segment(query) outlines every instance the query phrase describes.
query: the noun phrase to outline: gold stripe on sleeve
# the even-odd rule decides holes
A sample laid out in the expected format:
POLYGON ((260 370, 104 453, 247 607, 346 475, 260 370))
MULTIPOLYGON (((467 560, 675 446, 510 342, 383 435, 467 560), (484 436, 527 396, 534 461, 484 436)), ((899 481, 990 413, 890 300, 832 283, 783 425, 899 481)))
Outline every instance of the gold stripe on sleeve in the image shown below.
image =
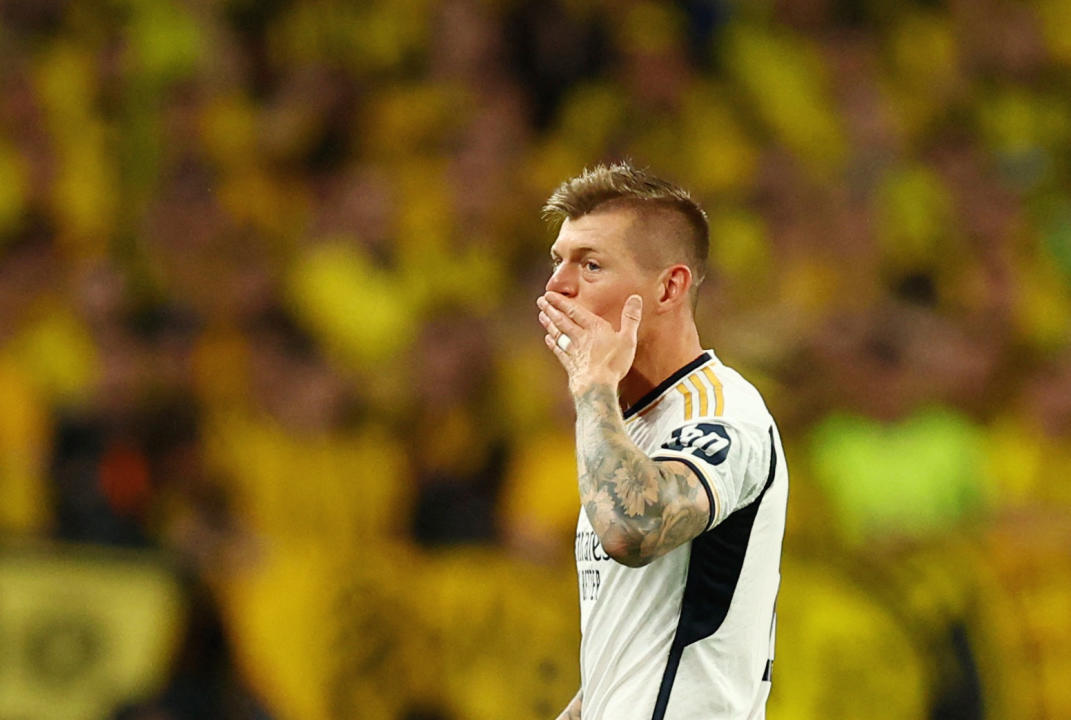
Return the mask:
POLYGON ((682 382, 675 386, 675 389, 683 396, 685 405, 684 411, 685 415, 685 420, 691 420, 693 407, 692 404, 691 392, 683 382, 682 382))
POLYGON ((706 417, 708 412, 708 403, 707 390, 699 379, 698 374, 692 374, 689 378, 690 382, 695 388, 698 394, 699 402, 699 415, 702 417, 706 417))
POLYGON ((723 388, 721 383, 709 366, 706 366, 701 369, 711 384, 714 390, 715 400, 715 406, 714 415, 718 416, 722 415, 724 408, 723 388))

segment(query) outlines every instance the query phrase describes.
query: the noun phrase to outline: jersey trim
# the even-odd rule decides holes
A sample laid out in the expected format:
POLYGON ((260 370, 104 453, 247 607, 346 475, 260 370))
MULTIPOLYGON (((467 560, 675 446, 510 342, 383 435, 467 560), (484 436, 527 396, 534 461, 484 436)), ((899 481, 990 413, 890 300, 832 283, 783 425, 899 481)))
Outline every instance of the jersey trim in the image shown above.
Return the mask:
MULTIPOLYGON (((704 365, 699 369, 694 371, 681 381, 675 385, 674 389, 681 395, 684 406, 683 413, 685 421, 690 421, 695 417, 713 417, 722 416, 724 409, 724 397, 723 386, 709 365, 704 365), (714 403, 714 414, 709 413, 710 404, 709 400, 711 391, 713 391, 714 403), (698 398, 698 413, 694 412, 696 408, 692 398, 698 398), (702 380, 705 375, 710 387, 702 380)), ((646 410, 642 410, 639 415, 645 414, 646 410)))
POLYGON ((675 386, 675 390, 682 396, 684 405, 684 419, 689 420, 692 418, 693 412, 692 394, 685 383, 681 382, 675 386))
POLYGON ((693 373, 689 378, 689 380, 698 393, 699 403, 699 417, 706 417, 708 413, 708 392, 706 387, 701 382, 697 373, 693 373))
POLYGON ((717 632, 727 615, 742 569, 753 526, 761 503, 776 477, 777 451, 772 425, 770 431, 771 460, 767 480, 758 497, 750 504, 732 514, 716 528, 695 538, 692 543, 689 565, 678 623, 655 704, 652 720, 664 720, 673 686, 684 650, 688 646, 717 632))
POLYGON ((622 416, 626 420, 643 411, 646 407, 651 404, 670 388, 678 384, 693 371, 700 367, 711 359, 711 353, 704 351, 701 355, 678 370, 660 383, 653 389, 625 411, 622 416))
POLYGON ((685 464, 699 479, 705 491, 708 498, 709 510, 708 520, 705 527, 709 530, 720 511, 720 498, 714 491, 705 475, 696 464, 687 458, 675 456, 656 456, 651 459, 655 462, 675 461, 685 464))
POLYGON ((707 378, 714 390, 715 398, 715 403, 714 416, 722 416, 724 409, 724 400, 723 387, 716 375, 709 366, 704 366, 702 371, 707 378))

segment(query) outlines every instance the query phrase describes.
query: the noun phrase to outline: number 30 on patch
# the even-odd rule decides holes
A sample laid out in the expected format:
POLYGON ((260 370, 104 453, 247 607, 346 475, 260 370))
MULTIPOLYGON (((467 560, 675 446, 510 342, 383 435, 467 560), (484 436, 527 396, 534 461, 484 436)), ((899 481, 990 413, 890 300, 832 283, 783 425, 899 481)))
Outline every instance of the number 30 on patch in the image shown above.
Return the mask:
POLYGON ((712 464, 719 464, 725 460, 731 447, 731 442, 727 429, 720 424, 708 423, 695 423, 674 430, 669 441, 663 444, 663 448, 675 451, 685 451, 690 450, 693 455, 712 464))

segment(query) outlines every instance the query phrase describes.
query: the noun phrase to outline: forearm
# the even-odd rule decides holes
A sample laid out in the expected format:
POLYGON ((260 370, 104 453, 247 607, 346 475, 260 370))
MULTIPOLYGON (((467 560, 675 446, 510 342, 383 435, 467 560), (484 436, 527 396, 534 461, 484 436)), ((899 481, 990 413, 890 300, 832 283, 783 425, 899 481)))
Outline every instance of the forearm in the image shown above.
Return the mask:
POLYGON ((630 566, 641 566, 694 536, 706 520, 695 509, 695 498, 700 489, 693 475, 676 472, 651 460, 628 437, 613 386, 605 384, 595 384, 574 395, 577 417, 577 454, 580 498, 587 515, 605 550, 616 560, 630 566))
POLYGON ((556 720, 581 720, 582 690, 580 690, 565 709, 561 713, 556 720))

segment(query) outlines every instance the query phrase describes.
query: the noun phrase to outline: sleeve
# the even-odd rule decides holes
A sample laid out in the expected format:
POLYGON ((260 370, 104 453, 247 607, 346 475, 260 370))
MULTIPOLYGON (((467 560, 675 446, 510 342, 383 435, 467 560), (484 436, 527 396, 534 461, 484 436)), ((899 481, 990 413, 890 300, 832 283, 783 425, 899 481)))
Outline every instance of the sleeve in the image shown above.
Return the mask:
POLYGON ((699 478, 707 493, 710 504, 710 518, 706 529, 710 530, 734 512, 752 502, 760 493, 764 484, 772 450, 768 432, 751 424, 735 423, 722 417, 701 419, 678 426, 669 434, 651 458, 655 461, 679 461, 691 468, 699 478))

